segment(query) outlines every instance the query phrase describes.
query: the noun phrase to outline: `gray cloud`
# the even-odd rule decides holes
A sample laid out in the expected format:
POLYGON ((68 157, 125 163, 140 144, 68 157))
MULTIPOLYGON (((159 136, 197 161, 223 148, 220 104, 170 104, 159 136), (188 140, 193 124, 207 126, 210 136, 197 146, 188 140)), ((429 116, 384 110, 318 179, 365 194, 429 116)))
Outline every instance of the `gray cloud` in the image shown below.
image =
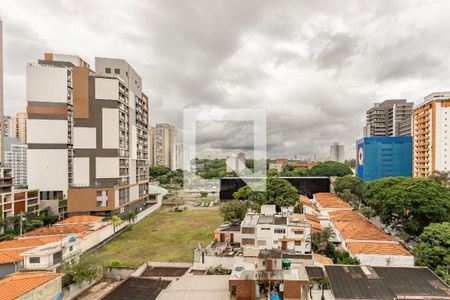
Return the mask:
MULTIPOLYGON (((269 156, 298 156, 326 155, 330 144, 335 141, 347 144, 347 156, 353 156, 354 141, 361 136, 365 110, 374 102, 389 98, 408 98, 415 102, 434 90, 447 90, 448 63, 450 36, 444 34, 450 29, 446 14, 450 6, 449 1, 344 1, 223 1, 215 0, 179 1, 98 1, 80 0, 76 5, 69 1, 12 1, 0 0, 0 14, 4 21, 6 112, 11 113, 25 109, 25 63, 39 59, 45 51, 77 54, 93 63, 95 56, 120 57, 128 60, 143 77, 145 91, 151 98, 151 123, 170 122, 180 128, 178 136, 182 136, 182 124, 183 108, 208 106, 232 108, 266 108, 268 121, 268 144, 269 156)), ((246 122, 227 123, 201 127, 198 140, 201 153, 213 156, 240 150, 250 151, 254 140, 248 138, 254 130, 246 122)))

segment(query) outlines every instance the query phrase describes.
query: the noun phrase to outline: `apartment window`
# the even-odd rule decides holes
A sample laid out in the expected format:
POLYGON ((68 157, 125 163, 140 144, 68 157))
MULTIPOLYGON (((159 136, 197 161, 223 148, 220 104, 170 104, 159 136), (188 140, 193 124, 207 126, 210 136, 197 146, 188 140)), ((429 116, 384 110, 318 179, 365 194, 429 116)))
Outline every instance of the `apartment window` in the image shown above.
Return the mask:
POLYGON ((255 229, 252 227, 243 227, 242 230, 242 234, 253 234, 255 233, 255 229))
POLYGON ((303 230, 295 230, 294 233, 297 234, 303 234, 303 230))
POLYGON ((40 263, 40 257, 30 257, 30 263, 40 263))
POLYGON ((115 74, 120 74, 120 69, 116 69, 118 68, 114 69, 115 74))
POLYGON ((107 74, 111 74, 111 68, 105 68, 105 73, 107 74))
POLYGON ((274 230, 275 234, 285 234, 285 229, 276 229, 274 230))
POLYGON ((301 241, 295 241, 295 246, 301 246, 301 241))
POLYGON ((261 230, 265 230, 266 231, 270 230, 270 228, 261 228, 261 230))
POLYGON ((265 246, 266 245, 266 241, 264 240, 258 240, 257 243, 258 246, 265 246))

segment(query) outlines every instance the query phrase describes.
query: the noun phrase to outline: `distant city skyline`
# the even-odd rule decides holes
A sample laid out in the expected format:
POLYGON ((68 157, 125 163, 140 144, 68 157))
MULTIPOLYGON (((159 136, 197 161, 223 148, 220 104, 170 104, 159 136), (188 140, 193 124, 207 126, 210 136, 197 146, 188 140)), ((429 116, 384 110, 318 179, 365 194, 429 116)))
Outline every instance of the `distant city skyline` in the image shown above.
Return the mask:
MULTIPOLYGON (((450 29, 446 16, 450 3, 446 1, 437 1, 432 4, 395 1, 370 3, 369 10, 364 2, 352 1, 343 6, 338 3, 289 1, 281 6, 271 2, 253 1, 226 5, 189 2, 173 3, 166 1, 154 1, 150 3, 111 1, 104 3, 82 2, 74 9, 58 1, 25 2, 0 0, 0 16, 3 20, 5 113, 9 115, 25 110, 25 65, 46 52, 77 54, 93 66, 95 56, 126 59, 140 73, 152 107, 151 124, 164 122, 173 124, 182 136, 182 108, 205 106, 236 108, 266 108, 268 112, 268 157, 290 157, 304 153, 308 156, 326 156, 330 144, 338 137, 340 142, 346 146, 346 158, 354 157, 354 142, 362 136, 366 109, 383 99, 406 99, 417 104, 427 95, 433 92, 450 90, 450 86, 445 80, 450 72, 450 67, 443 63, 450 53, 448 37, 439 33, 450 29), (119 30, 110 30, 118 23, 128 25, 119 30), (424 50, 424 46, 432 43, 434 47, 424 50), (109 18, 98 17, 98 11, 109 18), (73 24, 67 27, 67 20, 73 20, 73 24), (423 18, 424 14, 434 18, 423 18)), ((199 143, 206 155, 226 152, 236 144, 245 144, 245 134, 240 143, 234 136, 241 126, 230 124, 225 131, 220 125, 213 135, 199 143)), ((244 145, 237 151, 245 151, 244 145)))

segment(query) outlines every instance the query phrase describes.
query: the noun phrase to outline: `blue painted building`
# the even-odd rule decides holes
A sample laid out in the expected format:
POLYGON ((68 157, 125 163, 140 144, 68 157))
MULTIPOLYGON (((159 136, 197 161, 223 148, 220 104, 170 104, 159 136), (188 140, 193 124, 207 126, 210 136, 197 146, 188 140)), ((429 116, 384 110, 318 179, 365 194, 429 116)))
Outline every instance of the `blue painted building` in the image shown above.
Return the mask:
POLYGON ((393 137, 389 136, 387 137, 365 137, 357 141, 356 146, 356 175, 365 181, 369 181, 385 177, 396 176, 412 176, 412 136, 401 136, 393 137))

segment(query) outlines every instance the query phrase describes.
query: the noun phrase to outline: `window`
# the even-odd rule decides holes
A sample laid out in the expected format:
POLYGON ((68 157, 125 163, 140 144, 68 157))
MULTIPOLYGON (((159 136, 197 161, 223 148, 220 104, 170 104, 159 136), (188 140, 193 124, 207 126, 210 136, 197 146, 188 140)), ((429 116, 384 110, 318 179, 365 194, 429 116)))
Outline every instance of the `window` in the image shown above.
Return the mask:
POLYGON ((295 241, 295 246, 301 246, 301 241, 295 241))
POLYGON ((271 229, 269 228, 261 228, 261 230, 266 230, 267 231, 271 229))
POLYGON ((258 240, 257 243, 258 246, 265 246, 266 245, 266 241, 264 240, 258 240))
POLYGON ((69 249, 70 252, 73 251, 73 246, 70 246, 69 249))
POLYGON ((116 69, 118 68, 114 69, 115 74, 120 74, 120 69, 116 69))
POLYGON ((40 257, 30 257, 30 263, 40 263, 40 257))
POLYGON ((303 234, 303 230, 294 230, 294 233, 297 234, 303 234))
POLYGON ((105 68, 105 73, 107 74, 111 74, 111 68, 105 68))
POLYGON ((243 227, 242 230, 242 234, 253 234, 255 233, 255 229, 252 227, 243 227))
POLYGON ((102 191, 97 191, 96 193, 97 197, 101 197, 102 195, 102 191))
POLYGON ((276 229, 274 230, 275 234, 285 234, 285 229, 276 229))

